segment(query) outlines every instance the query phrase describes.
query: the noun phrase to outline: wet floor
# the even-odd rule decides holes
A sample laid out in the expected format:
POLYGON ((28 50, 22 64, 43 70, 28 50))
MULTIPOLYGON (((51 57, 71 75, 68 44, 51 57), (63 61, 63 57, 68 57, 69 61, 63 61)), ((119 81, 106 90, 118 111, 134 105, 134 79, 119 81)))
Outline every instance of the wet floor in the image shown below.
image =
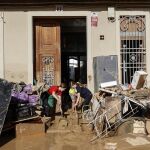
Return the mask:
POLYGON ((9 132, 5 134, 4 138, 0 138, 0 150, 104 150, 109 143, 111 144, 115 144, 117 148, 118 149, 106 149, 109 150, 150 150, 150 138, 146 135, 141 135, 125 134, 120 136, 116 136, 110 137, 109 138, 99 139, 91 143, 90 140, 95 136, 91 130, 89 130, 89 126, 83 124, 82 126, 78 125, 77 124, 77 120, 72 115, 68 120, 57 117, 55 120, 54 125, 48 129, 46 134, 42 133, 32 135, 20 136, 15 137, 11 136, 13 133, 9 132))
POLYGON ((52 134, 53 133, 49 134, 43 135, 38 135, 28 136, 21 138, 16 138, 3 145, 0 149, 3 150, 40 150, 75 150, 84 149, 88 150, 89 149, 94 150, 96 145, 94 144, 91 145, 89 142, 90 138, 87 136, 80 135, 78 132, 78 134, 74 133, 52 134))
POLYGON ((106 138, 103 140, 98 140, 92 143, 90 141, 92 135, 80 132, 76 133, 72 132, 68 133, 56 133, 58 134, 51 133, 43 135, 39 134, 40 135, 26 136, 19 138, 15 138, 13 139, 1 146, 0 150, 104 150, 105 145, 108 143, 116 143, 117 147, 117 150, 150 150, 150 138, 146 136, 140 135, 131 135, 131 134, 124 136, 120 137, 122 136, 117 137, 117 136, 110 138, 106 138))

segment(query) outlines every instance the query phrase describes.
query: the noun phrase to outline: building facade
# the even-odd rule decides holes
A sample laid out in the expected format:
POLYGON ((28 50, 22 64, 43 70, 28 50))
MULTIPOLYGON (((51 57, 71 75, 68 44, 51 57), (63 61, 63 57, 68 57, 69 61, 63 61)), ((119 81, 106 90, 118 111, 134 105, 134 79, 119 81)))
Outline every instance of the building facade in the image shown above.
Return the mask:
POLYGON ((88 84, 88 86, 93 92, 95 76, 94 78, 93 58, 99 56, 109 56, 116 55, 118 59, 118 64, 117 62, 118 70, 117 77, 120 83, 131 83, 133 75, 136 70, 145 70, 148 74, 147 81, 148 87, 150 84, 150 7, 150 2, 146 1, 144 2, 139 0, 135 1, 85 1, 75 1, 70 2, 66 1, 60 2, 47 2, 46 0, 42 2, 27 0, 30 2, 17 2, 13 4, 10 2, 1 2, 0 23, 0 77, 15 82, 23 81, 27 83, 33 83, 34 80, 44 81, 50 84, 58 84, 62 81, 67 82, 71 79, 80 81, 88 84))

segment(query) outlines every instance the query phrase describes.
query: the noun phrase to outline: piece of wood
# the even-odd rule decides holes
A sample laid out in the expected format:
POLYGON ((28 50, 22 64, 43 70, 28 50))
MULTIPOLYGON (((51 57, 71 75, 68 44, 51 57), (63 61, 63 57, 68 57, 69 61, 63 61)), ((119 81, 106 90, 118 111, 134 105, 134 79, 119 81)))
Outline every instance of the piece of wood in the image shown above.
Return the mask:
POLYGON ((108 90, 101 88, 99 88, 99 91, 101 91, 112 94, 118 95, 118 93, 108 90))
POLYGON ((20 119, 14 122, 17 123, 22 122, 35 119, 39 118, 39 116, 37 115, 35 116, 33 116, 22 119, 20 119))
POLYGON ((117 86, 117 81, 111 81, 109 82, 101 83, 100 86, 102 88, 110 87, 117 86))

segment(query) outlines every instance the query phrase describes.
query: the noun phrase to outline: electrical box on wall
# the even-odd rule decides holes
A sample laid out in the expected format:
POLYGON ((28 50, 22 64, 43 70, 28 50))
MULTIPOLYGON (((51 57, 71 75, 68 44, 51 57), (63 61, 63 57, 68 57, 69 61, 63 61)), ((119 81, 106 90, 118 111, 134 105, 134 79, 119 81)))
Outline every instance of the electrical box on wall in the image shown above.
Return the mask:
POLYGON ((110 20, 114 20, 115 18, 115 8, 113 7, 108 7, 108 19, 110 20))
POLYGON ((104 35, 100 35, 100 40, 104 40, 104 35))

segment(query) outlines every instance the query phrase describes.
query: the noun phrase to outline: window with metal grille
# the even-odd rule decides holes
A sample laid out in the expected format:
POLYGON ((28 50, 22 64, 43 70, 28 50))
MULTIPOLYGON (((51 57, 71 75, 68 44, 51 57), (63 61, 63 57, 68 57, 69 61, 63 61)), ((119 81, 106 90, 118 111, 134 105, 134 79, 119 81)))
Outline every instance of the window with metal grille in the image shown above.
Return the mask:
POLYGON ((121 69, 122 83, 125 84, 131 83, 133 76, 136 70, 137 71, 142 70, 146 71, 146 37, 145 16, 138 16, 134 15, 136 16, 120 16, 120 40, 121 38, 120 47, 120 51, 121 69))

